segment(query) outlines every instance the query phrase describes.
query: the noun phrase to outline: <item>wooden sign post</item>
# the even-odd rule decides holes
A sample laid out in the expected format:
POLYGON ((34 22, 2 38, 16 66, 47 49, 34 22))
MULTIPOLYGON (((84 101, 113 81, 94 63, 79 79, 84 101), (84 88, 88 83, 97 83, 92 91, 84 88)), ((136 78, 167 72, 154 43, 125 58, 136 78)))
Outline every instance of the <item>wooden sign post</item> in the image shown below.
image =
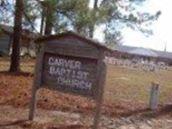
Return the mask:
POLYGON ((103 97, 105 77, 106 73, 106 67, 104 62, 105 54, 104 56, 105 51, 110 51, 107 48, 93 41, 80 36, 71 32, 53 36, 43 37, 37 40, 37 42, 43 42, 43 47, 38 57, 37 58, 37 62, 35 71, 35 75, 32 93, 32 98, 30 106, 29 120, 33 120, 36 106, 36 93, 38 89, 42 88, 46 88, 56 90, 67 93, 70 93, 83 96, 94 99, 96 102, 96 109, 94 122, 93 129, 97 129, 99 121, 103 97))
POLYGON ((158 107, 158 103, 159 97, 158 99, 159 95, 159 84, 157 83, 152 82, 152 87, 151 88, 150 95, 149 106, 151 110, 156 110, 158 107))

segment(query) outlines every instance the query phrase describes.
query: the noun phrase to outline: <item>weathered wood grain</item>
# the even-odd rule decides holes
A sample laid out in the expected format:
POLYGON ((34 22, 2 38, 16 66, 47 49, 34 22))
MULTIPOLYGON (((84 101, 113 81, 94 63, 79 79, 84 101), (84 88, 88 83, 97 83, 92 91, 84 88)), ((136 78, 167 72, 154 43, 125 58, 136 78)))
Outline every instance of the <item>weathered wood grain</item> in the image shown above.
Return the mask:
POLYGON ((46 88, 56 90, 67 93, 78 95, 80 95, 94 99, 96 103, 96 108, 93 126, 93 129, 97 129, 98 127, 101 110, 102 100, 103 100, 104 86, 106 71, 106 67, 104 61, 105 56, 104 52, 108 49, 101 45, 97 44, 92 41, 76 35, 76 34, 69 33, 55 37, 56 36, 44 37, 37 41, 41 42, 45 42, 41 53, 38 59, 36 67, 35 78, 32 93, 32 97, 29 116, 29 120, 33 120, 36 102, 36 91, 40 88, 46 88))

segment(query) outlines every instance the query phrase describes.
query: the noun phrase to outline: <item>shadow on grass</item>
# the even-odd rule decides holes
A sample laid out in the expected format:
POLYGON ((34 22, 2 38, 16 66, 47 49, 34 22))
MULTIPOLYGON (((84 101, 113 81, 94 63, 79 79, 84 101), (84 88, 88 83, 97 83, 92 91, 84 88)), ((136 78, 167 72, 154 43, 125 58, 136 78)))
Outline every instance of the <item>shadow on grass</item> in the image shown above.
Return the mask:
POLYGON ((158 109, 154 111, 148 110, 150 111, 142 115, 144 117, 154 118, 167 115, 172 115, 172 105, 165 105, 163 106, 162 106, 158 109))
POLYGON ((135 115, 147 113, 152 111, 148 108, 144 108, 146 109, 139 109, 135 110, 122 113, 119 114, 119 116, 124 117, 135 116, 135 115))
POLYGON ((20 120, 12 121, 13 122, 9 121, 1 123, 0 122, 0 127, 12 126, 24 124, 25 123, 29 121, 27 120, 26 120, 22 119, 24 120, 20 120))
MULTIPOLYGON (((34 127, 33 128, 37 126, 39 127, 39 124, 34 125, 34 121, 24 120, 17 120, 15 121, 11 121, 13 122, 8 121, 6 122, 0 123, 0 128, 12 126, 19 126, 23 128, 30 128, 34 127)), ((78 124, 74 125, 57 125, 53 126, 53 122, 51 126, 51 124, 49 125, 48 125, 47 129, 88 129, 90 128, 83 125, 78 124)), ((42 128, 44 127, 41 127, 45 125, 40 125, 41 129, 42 128)))
POLYGON ((172 117, 172 105, 162 105, 156 110, 152 110, 148 108, 137 110, 132 111, 119 114, 120 117, 124 117, 137 116, 137 115, 141 118, 148 118, 146 119, 156 118, 167 115, 171 115, 172 117))
POLYGON ((13 76, 22 76, 26 77, 31 76, 32 78, 33 74, 34 73, 19 71, 21 72, 14 72, 4 71, 0 71, 0 75, 1 74, 5 76, 10 76, 8 75, 13 76))
POLYGON ((91 127, 86 127, 82 125, 64 125, 56 127, 51 126, 53 127, 48 127, 48 129, 89 129, 91 127))

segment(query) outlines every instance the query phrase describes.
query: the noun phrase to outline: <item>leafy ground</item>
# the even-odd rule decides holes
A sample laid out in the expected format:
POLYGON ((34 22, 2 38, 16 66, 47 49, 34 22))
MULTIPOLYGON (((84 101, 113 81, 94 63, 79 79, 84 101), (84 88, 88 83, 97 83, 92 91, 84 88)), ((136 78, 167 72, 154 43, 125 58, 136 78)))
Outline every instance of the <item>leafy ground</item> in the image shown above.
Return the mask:
MULTIPOLYGON (((167 112, 172 111, 166 108, 172 101, 171 99, 172 95, 171 91, 172 89, 172 81, 171 83, 172 72, 171 70, 167 71, 163 70, 154 72, 147 72, 140 70, 118 67, 108 65, 106 82, 104 98, 104 102, 102 110, 102 115, 109 118, 113 118, 126 117, 142 114, 146 115, 150 113, 148 109, 149 94, 150 90, 151 82, 156 82, 160 84, 160 104, 158 110, 153 114, 168 114, 167 112)), ((0 123, 0 128, 4 129, 8 128, 12 129, 15 128, 43 128, 44 124, 41 123, 41 117, 39 122, 30 123, 28 122, 16 121, 16 118, 21 119, 27 118, 27 112, 28 107, 31 97, 31 91, 33 79, 34 60, 26 59, 22 60, 21 68, 23 72, 14 74, 6 72, 9 68, 9 59, 0 59, 0 123), (7 125, 11 122, 14 126, 2 126, 7 125), (9 108, 8 105, 12 105, 9 108), (5 120, 5 116, 7 117, 5 120)), ((46 128, 51 129, 70 129, 89 128, 84 121, 94 113, 94 102, 85 98, 80 97, 49 90, 41 89, 37 95, 37 106, 39 110, 43 110, 43 112, 57 110, 62 112, 75 113, 74 116, 79 113, 81 115, 85 118, 82 123, 77 123, 76 126, 70 125, 70 121, 68 126, 64 126, 67 120, 67 117, 58 118, 54 117, 53 118, 50 123, 46 122, 46 128)), ((48 121, 49 117, 45 117, 46 119, 45 121, 48 121)), ((51 117, 51 113, 47 115, 51 117)))

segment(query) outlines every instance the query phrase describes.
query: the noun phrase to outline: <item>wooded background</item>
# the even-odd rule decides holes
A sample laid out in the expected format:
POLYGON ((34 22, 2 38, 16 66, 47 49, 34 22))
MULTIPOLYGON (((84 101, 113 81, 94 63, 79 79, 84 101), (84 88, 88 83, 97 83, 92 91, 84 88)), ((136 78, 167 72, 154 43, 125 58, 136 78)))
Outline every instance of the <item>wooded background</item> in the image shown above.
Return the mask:
POLYGON ((122 38, 122 36, 120 32, 123 27, 130 27, 136 30, 138 30, 146 34, 150 34, 153 32, 149 29, 149 25, 158 18, 161 13, 159 10, 156 14, 150 14, 147 12, 140 12, 135 9, 140 6, 147 0, 120 0, 122 1, 114 0, 94 0, 91 8, 89 0, 42 0, 44 1, 38 0, 17 0, 13 1, 7 0, 0 0, 0 24, 8 23, 14 25, 14 30, 12 47, 11 62, 11 66, 9 71, 15 72, 20 70, 20 41, 22 32, 22 28, 27 29, 40 35, 40 36, 44 35, 48 35, 52 34, 52 32, 56 34, 70 30, 71 30, 84 36, 89 38, 93 38, 95 28, 102 25, 105 26, 104 32, 105 36, 105 42, 107 46, 112 46, 117 43, 119 43, 122 38), (40 27, 38 25, 38 20, 41 22, 40 27), (12 17, 15 20, 11 20, 12 17), (40 29, 38 32, 39 27, 40 29))

